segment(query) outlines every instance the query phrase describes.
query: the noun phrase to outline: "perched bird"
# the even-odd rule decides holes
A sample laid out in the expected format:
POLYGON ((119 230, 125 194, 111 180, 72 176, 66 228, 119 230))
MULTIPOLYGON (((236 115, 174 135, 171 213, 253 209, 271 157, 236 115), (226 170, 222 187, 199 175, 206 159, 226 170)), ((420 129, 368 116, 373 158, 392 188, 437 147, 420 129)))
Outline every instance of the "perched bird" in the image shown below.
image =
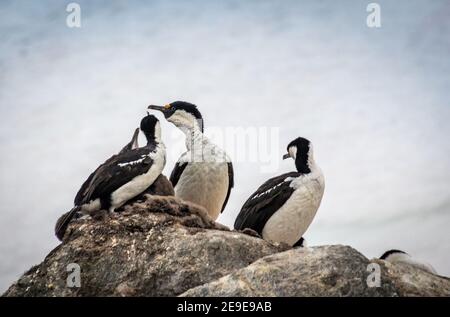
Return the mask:
MULTIPOLYGON (((154 182, 143 192, 139 195, 134 198, 129 200, 128 203, 138 200, 144 199, 144 194, 164 196, 173 196, 175 195, 173 187, 171 183, 164 174, 160 174, 154 182)), ((127 145, 123 147, 119 154, 135 149, 139 147, 138 140, 140 130, 138 127, 135 131, 131 140, 127 145)))
POLYGON ((429 264, 427 263, 421 262, 417 260, 412 257, 407 253, 403 251, 399 250, 392 249, 385 252, 379 259, 384 260, 391 263, 404 263, 421 269, 433 274, 437 274, 436 270, 429 264))
POLYGON ((320 205, 324 190, 324 177, 321 170, 314 161, 312 144, 306 139, 300 137, 290 142, 287 148, 288 153, 284 155, 283 159, 290 157, 294 159, 297 172, 290 172, 270 179, 257 189, 244 204, 235 221, 234 226, 236 230, 253 229, 265 239, 276 242, 283 242, 293 246, 303 246, 302 236, 310 225, 320 205))
POLYGON ((137 144, 137 136, 136 131, 131 142, 126 146, 122 150, 119 154, 113 156, 95 170, 83 184, 76 196, 74 202, 75 207, 63 217, 58 220, 55 229, 56 236, 61 240, 70 221, 76 213, 90 214, 99 210, 107 210, 111 212, 118 208, 128 201, 148 189, 160 175, 165 165, 165 147, 161 140, 161 133, 160 124, 156 117, 148 115, 141 120, 141 129, 147 140, 147 145, 139 148, 133 148, 133 145, 137 144))
MULTIPOLYGON (((106 164, 115 159, 116 156, 114 155, 97 168, 94 172, 90 174, 90 175, 82 185, 77 194, 74 200, 75 202, 80 201, 81 201, 83 196, 86 195, 89 189, 89 186, 92 180, 92 179, 96 174, 98 170, 106 164)), ((136 128, 133 134, 131 141, 124 146, 119 152, 118 155, 119 155, 132 150, 138 148, 138 138, 140 130, 139 128, 136 128)))
POLYGON ((226 153, 220 148, 209 140, 203 133, 203 119, 199 111, 195 105, 190 103, 179 101, 163 106, 150 105, 147 109, 154 109, 162 112, 167 120, 172 123, 177 127, 185 134, 187 151, 180 156, 171 174, 170 179, 174 187, 175 192, 175 196, 187 201, 193 202, 204 207, 212 219, 216 220, 227 204, 231 190, 234 184, 233 175, 233 167, 231 162, 226 153))
MULTIPOLYGON (((153 195, 166 196, 173 196, 175 195, 173 187, 171 183, 164 174, 160 174, 154 182, 143 192, 139 195, 127 201, 127 203, 132 203, 136 201, 143 200, 145 199, 145 194, 153 195)), ((140 130, 138 127, 135 131, 131 140, 127 145, 123 147, 119 154, 135 149, 139 147, 138 140, 140 130)), ((89 177, 86 182, 90 181, 89 177)), ((91 175, 95 174, 95 172, 92 174, 91 175)))

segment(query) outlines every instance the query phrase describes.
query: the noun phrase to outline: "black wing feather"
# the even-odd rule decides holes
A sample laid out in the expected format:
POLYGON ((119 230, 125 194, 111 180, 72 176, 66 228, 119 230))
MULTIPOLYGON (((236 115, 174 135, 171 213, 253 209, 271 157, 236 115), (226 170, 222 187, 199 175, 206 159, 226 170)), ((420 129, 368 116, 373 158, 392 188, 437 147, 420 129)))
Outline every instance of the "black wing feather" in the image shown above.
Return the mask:
MULTIPOLYGON (((92 173, 90 175, 87 179, 82 185, 78 192, 77 193, 75 198, 74 201, 75 206, 78 206, 82 204, 83 199, 87 194, 93 178, 97 174, 99 169, 108 164, 112 161, 116 159, 117 155, 114 155, 107 160, 102 164, 92 173)), ((131 141, 122 148, 118 155, 124 154, 126 152, 133 150, 137 144, 137 140, 139 133, 140 129, 138 127, 134 132, 131 141)))
POLYGON ((186 162, 181 162, 183 163, 177 162, 175 165, 175 166, 172 171, 169 179, 173 186, 174 187, 175 187, 179 180, 182 174, 188 163, 186 162))
POLYGON ((55 234, 58 239, 62 241, 64 236, 64 234, 70 222, 75 215, 80 209, 80 208, 81 207, 77 206, 73 208, 68 212, 60 217, 57 222, 55 226, 55 234))
POLYGON ((77 206, 81 205, 84 197, 87 195, 89 188, 90 183, 91 185, 92 179, 95 175, 100 167, 99 167, 92 173, 90 175, 85 181, 77 193, 74 200, 74 205, 77 206))
POLYGON ((227 195, 225 199, 222 207, 221 212, 222 213, 226 206, 229 198, 230 196, 231 190, 234 186, 234 172, 233 167, 231 162, 228 162, 228 173, 229 181, 227 195))
POLYGON ((135 177, 148 171, 154 161, 147 155, 155 148, 147 146, 126 152, 121 154, 115 155, 109 159, 97 169, 94 173, 90 175, 88 179, 85 183, 89 180, 89 183, 84 191, 80 190, 76 197, 75 204, 79 206, 95 199, 105 197, 131 180, 135 177), (124 166, 118 166, 121 164, 138 161, 143 158, 142 160, 137 163, 124 166))
POLYGON ((264 227, 269 218, 286 202, 294 190, 294 188, 290 187, 290 182, 283 181, 288 177, 299 177, 301 174, 297 172, 291 172, 272 178, 267 181, 257 189, 244 204, 239 214, 236 219, 234 226, 236 230, 242 230, 246 228, 249 228, 261 235, 264 227))

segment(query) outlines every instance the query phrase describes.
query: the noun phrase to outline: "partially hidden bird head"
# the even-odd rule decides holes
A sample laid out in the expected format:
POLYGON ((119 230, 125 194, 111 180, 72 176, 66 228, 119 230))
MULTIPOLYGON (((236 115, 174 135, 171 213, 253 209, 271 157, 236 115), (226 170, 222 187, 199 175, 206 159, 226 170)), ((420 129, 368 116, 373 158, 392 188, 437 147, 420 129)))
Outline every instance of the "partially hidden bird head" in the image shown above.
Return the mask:
POLYGON ((198 129, 203 132, 203 118, 196 105, 187 102, 181 101, 176 101, 171 103, 164 106, 150 105, 147 109, 157 110, 162 112, 167 120, 172 123, 176 126, 181 129, 185 129, 189 130, 198 129))
POLYGON ((383 253, 383 255, 379 259, 386 260, 390 257, 394 255, 402 254, 404 255, 408 255, 407 253, 401 250, 393 249, 392 249, 383 253))
POLYGON ((144 117, 141 121, 140 126, 141 131, 144 133, 148 142, 155 141, 160 141, 161 139, 161 130, 159 121, 155 116, 148 114, 148 115, 144 117))
POLYGON ((301 137, 299 137, 289 143, 287 147, 287 154, 283 155, 283 159, 292 158, 294 159, 297 170, 301 173, 310 173, 313 163, 314 165, 313 152, 312 145, 310 141, 301 137))

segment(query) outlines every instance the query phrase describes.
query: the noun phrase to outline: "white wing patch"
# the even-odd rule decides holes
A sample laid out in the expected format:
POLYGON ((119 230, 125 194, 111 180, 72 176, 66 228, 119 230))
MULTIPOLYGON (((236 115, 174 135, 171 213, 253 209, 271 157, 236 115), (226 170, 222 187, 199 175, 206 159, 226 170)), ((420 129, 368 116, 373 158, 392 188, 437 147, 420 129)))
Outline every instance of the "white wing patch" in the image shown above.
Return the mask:
POLYGON ((296 178, 291 177, 287 177, 284 181, 267 190, 252 197, 252 200, 260 197, 270 193, 272 191, 282 185, 283 185, 284 182, 290 182, 296 178))
POLYGON ((148 156, 149 155, 141 155, 141 158, 137 160, 129 162, 122 163, 118 163, 118 166, 121 167, 125 167, 125 166, 138 164, 145 160, 148 156))
POLYGON ((150 167, 146 173, 139 175, 135 177, 130 181, 114 191, 111 195, 111 203, 110 212, 122 205, 128 200, 135 197, 141 193, 153 183, 156 178, 160 175, 164 167, 165 163, 165 148, 163 143, 159 143, 156 149, 148 155, 141 155, 142 158, 132 162, 122 163, 123 167, 130 164, 137 164, 148 157, 149 157, 153 160, 153 164, 150 167))

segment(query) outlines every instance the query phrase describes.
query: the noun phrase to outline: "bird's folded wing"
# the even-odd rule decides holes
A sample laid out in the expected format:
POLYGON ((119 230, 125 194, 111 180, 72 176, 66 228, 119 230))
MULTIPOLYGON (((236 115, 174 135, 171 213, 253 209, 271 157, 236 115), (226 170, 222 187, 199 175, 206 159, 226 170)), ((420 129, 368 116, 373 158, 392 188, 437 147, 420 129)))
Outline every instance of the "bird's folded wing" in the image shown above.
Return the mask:
POLYGON ((102 197, 111 193, 137 176, 146 173, 152 165, 153 161, 148 155, 149 153, 149 148, 139 148, 112 157, 103 164, 89 177, 90 181, 85 190, 80 195, 78 203, 75 205, 81 205, 97 198, 102 197))
POLYGON ((172 171, 169 179, 172 184, 173 187, 175 187, 179 180, 182 174, 188 163, 186 162, 177 162, 174 167, 172 171))
POLYGON ((137 149, 138 145, 137 141, 140 130, 138 127, 134 132, 132 138, 130 142, 124 146, 118 154, 111 157, 102 164, 92 173, 90 175, 87 180, 83 183, 76 196, 74 200, 75 207, 81 205, 84 199, 88 194, 88 192, 91 187, 92 180, 94 176, 99 174, 98 170, 103 167, 108 165, 108 163, 116 159, 117 155, 120 155, 132 150, 137 149))
POLYGON ((98 167, 94 172, 90 174, 90 175, 85 181, 77 193, 74 200, 74 205, 76 206, 80 206, 84 200, 84 199, 88 194, 89 189, 93 178, 97 172, 98 171, 98 167))
POLYGON ((257 189, 244 204, 239 214, 236 219, 234 226, 236 230, 242 230, 246 228, 249 228, 257 232, 261 235, 265 224, 272 215, 287 201, 294 190, 290 185, 291 181, 289 179, 294 177, 298 177, 300 174, 296 172, 291 172, 272 178, 267 181, 257 189))
POLYGON ((228 178, 229 180, 228 185, 228 189, 226 197, 222 206, 221 213, 224 210, 230 196, 231 190, 234 186, 234 173, 233 166, 231 162, 228 162, 228 178))

